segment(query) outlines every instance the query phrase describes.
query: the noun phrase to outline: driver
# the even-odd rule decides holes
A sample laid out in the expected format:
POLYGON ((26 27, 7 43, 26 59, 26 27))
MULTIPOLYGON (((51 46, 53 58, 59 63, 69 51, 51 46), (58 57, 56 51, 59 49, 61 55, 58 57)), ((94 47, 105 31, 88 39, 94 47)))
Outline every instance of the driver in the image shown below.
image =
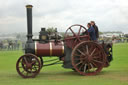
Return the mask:
POLYGON ((91 39, 91 40, 96 41, 96 36, 94 27, 90 25, 92 24, 88 23, 87 25, 89 34, 91 39))

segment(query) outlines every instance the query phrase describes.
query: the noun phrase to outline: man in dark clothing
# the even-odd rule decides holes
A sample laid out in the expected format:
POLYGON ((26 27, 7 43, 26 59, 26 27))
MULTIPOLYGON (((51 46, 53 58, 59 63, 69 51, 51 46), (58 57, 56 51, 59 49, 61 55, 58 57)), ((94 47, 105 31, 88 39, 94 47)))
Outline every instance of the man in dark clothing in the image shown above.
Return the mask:
POLYGON ((92 27, 90 23, 87 24, 89 34, 91 38, 91 40, 95 40, 94 41, 96 40, 95 30, 93 26, 92 27))
POLYGON ((97 41, 99 37, 99 32, 97 24, 96 26, 94 21, 91 21, 91 26, 93 26, 95 30, 96 37, 97 41))

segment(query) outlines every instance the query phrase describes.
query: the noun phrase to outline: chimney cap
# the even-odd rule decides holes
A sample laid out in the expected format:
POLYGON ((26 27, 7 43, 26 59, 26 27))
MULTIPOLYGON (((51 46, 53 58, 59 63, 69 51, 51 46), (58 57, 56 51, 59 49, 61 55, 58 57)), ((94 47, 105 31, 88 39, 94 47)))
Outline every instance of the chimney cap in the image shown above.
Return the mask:
POLYGON ((32 8, 34 6, 30 5, 26 5, 26 8, 32 8))

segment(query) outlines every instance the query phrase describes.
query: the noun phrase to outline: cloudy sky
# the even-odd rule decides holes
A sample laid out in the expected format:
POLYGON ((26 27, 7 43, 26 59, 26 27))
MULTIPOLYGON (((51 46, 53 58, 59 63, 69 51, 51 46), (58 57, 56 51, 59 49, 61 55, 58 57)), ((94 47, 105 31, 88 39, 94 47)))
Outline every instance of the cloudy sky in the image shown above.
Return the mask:
POLYGON ((26 32, 26 10, 25 5, 30 4, 34 5, 33 10, 33 31, 35 32, 39 32, 41 27, 57 27, 58 29, 58 31, 64 31, 70 26, 74 24, 80 24, 85 26, 86 28, 86 25, 89 21, 94 20, 98 26, 100 31, 122 31, 126 33, 128 33, 128 0, 0 0, 0 33, 3 33, 8 32, 6 33, 26 32))

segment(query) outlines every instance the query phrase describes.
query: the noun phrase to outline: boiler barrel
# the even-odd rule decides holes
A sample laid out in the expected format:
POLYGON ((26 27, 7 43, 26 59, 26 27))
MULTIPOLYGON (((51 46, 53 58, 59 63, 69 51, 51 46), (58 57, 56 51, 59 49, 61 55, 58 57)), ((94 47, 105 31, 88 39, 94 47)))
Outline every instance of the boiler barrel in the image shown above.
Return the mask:
POLYGON ((43 43, 35 42, 35 54, 38 56, 63 56, 64 54, 64 43, 62 42, 57 43, 57 44, 53 42, 45 43, 43 43))

